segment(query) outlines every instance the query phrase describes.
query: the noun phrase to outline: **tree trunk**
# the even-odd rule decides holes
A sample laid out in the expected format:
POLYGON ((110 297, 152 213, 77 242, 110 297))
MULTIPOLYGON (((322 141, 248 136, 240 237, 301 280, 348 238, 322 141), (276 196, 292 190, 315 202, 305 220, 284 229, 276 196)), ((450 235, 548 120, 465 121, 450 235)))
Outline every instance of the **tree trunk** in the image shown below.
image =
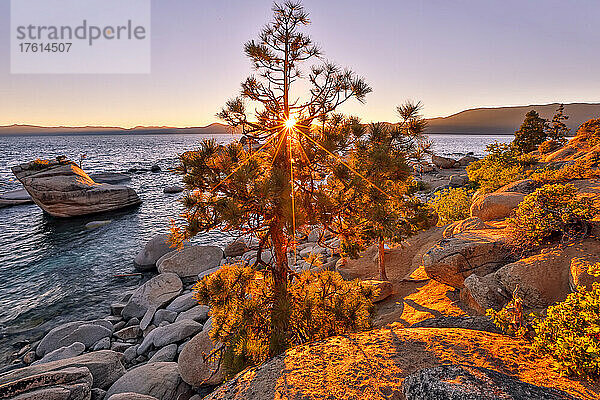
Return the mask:
POLYGON ((291 310, 290 300, 287 287, 288 282, 287 243, 283 230, 282 222, 277 218, 271 228, 271 236, 275 253, 275 262, 272 267, 274 283, 273 304, 271 315, 271 324, 272 332, 270 340, 270 348, 269 352, 271 357, 281 353, 287 348, 287 335, 291 310))
POLYGON ((379 239, 378 248, 378 266, 380 278, 380 280, 388 280, 386 273, 385 266, 384 256, 385 254, 385 248, 384 241, 383 239, 379 239))

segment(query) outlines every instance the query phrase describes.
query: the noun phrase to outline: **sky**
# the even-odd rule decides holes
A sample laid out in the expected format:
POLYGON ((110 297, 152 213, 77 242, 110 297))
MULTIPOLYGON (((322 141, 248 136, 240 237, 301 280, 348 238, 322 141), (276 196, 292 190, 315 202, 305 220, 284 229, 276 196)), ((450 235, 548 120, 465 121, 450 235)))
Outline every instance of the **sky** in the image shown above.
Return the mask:
MULTIPOLYGON (((388 0, 303 0, 312 22, 307 31, 323 50, 327 59, 350 68, 364 77, 373 89, 365 104, 351 103, 341 111, 360 116, 363 121, 396 121, 395 106, 408 99, 422 101, 426 117, 446 116, 470 108, 562 102, 600 102, 600 36, 597 29, 600 0, 563 1, 545 0, 388 0)), ((244 42, 256 38, 261 27, 271 19, 271 0, 152 0, 151 74, 18 75, 10 73, 9 37, 10 23, 10 1, 0 0, 0 79, 0 125, 31 124, 50 126, 202 126, 218 121, 215 115, 226 100, 237 95, 241 82, 253 71, 242 50, 244 42)))

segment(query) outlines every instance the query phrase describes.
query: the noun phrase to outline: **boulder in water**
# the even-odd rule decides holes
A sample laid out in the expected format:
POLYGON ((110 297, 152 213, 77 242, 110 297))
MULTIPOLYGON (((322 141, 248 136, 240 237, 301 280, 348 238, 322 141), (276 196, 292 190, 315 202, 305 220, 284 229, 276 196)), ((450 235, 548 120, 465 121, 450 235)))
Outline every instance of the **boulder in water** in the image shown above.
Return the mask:
POLYGON ((71 217, 112 211, 140 204, 141 200, 133 189, 123 186, 97 183, 73 162, 62 158, 55 160, 37 160, 16 166, 12 168, 13 173, 23 185, 36 204, 50 215, 57 217, 71 217))
POLYGON ((135 290, 127 304, 123 309, 121 313, 123 317, 128 318, 136 317, 139 318, 144 317, 148 310, 156 310, 171 301, 175 298, 180 295, 183 287, 181 280, 176 274, 170 273, 163 273, 154 277, 135 290))
POLYGON ((128 175, 123 173, 109 172, 104 173, 100 173, 90 174, 89 176, 97 183, 118 184, 130 181, 131 177, 128 175))
POLYGON ((19 190, 11 191, 0 194, 0 208, 5 207, 17 205, 28 204, 32 204, 33 200, 29 194, 24 188, 19 190))
POLYGON ((160 234, 155 236, 154 236, 136 256, 134 260, 134 265, 137 270, 142 271, 151 270, 155 268, 158 260, 166 254, 176 250, 171 247, 168 234, 160 234))

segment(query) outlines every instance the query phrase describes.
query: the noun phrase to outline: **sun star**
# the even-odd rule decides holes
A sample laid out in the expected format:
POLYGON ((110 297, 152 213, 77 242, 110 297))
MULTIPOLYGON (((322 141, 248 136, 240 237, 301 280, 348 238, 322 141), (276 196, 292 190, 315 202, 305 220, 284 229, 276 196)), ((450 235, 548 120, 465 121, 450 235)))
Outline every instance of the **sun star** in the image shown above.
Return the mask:
POLYGON ((285 119, 284 125, 287 129, 291 129, 294 128, 297 123, 297 120, 293 117, 289 117, 286 121, 285 119))

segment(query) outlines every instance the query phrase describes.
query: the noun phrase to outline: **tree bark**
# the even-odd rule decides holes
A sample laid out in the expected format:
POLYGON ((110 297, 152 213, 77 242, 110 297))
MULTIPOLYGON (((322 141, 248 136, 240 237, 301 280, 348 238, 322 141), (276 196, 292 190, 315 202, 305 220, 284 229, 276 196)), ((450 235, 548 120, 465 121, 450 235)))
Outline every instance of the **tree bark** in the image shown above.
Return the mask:
POLYGON ((271 228, 271 236, 275 253, 275 262, 272 268, 274 282, 273 295, 273 304, 271 314, 271 326, 272 332, 270 340, 270 355, 271 357, 281 353, 287 348, 287 335, 291 311, 290 298, 287 287, 288 282, 287 243, 280 218, 276 218, 271 228))
POLYGON ((380 280, 388 280, 385 268, 385 263, 384 259, 385 251, 385 245, 383 239, 379 239, 378 248, 378 266, 380 278, 380 280))

